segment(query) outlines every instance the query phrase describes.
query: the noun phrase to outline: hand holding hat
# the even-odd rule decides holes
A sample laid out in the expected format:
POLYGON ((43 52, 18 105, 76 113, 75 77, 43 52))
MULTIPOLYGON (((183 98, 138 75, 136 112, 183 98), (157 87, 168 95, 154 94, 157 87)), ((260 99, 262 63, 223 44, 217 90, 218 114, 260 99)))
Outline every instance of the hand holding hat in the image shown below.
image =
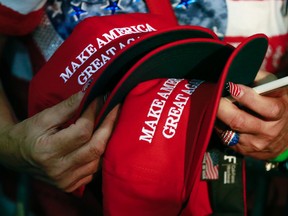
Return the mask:
POLYGON ((213 128, 219 101, 222 95, 225 81, 234 80, 247 84, 252 83, 264 57, 267 44, 265 36, 257 35, 247 39, 242 45, 234 49, 221 42, 203 39, 190 39, 173 42, 153 50, 137 62, 124 76, 110 94, 100 114, 107 113, 116 104, 124 100, 120 113, 119 120, 105 152, 103 164, 103 184, 104 212, 108 215, 118 215, 122 212, 131 215, 177 215, 183 211, 187 215, 207 215, 211 214, 210 206, 203 205, 207 199, 207 188, 201 184, 200 177, 201 160, 208 145, 213 128), (187 79, 165 81, 159 79, 143 82, 152 77, 157 78, 164 76, 180 78, 203 78, 206 82, 192 79, 189 86, 187 79), (247 74, 236 68, 247 59, 247 74), (248 53, 257 47, 259 54, 252 58, 248 53), (187 104, 180 100, 185 98, 185 92, 191 93, 187 104), (128 136, 129 128, 133 128, 133 133, 128 136), (201 195, 197 192, 202 188, 201 195), (189 62, 189 57, 195 61, 189 62), (184 206, 188 202, 193 204, 184 206), (223 55, 219 55, 221 49, 223 55), (190 90, 184 89, 190 86, 190 90))
MULTIPOLYGON (((103 18, 95 17, 84 20, 73 33, 57 51, 50 60, 32 80, 30 88, 30 97, 29 110, 31 116, 60 102, 72 94, 82 90, 85 94, 75 115, 71 117, 66 126, 67 130, 76 123, 78 118, 95 99, 108 93, 108 97, 96 118, 94 128, 101 129, 100 125, 105 122, 105 118, 116 105, 123 102, 128 94, 140 83, 151 80, 166 78, 183 79, 187 80, 194 79, 206 81, 208 83, 201 86, 195 95, 199 100, 192 100, 195 104, 186 109, 185 114, 189 116, 189 123, 186 119, 180 123, 186 125, 187 133, 180 142, 184 145, 184 161, 179 165, 184 167, 182 188, 185 192, 182 199, 177 201, 177 206, 174 210, 178 211, 180 206, 189 199, 190 195, 197 177, 201 160, 209 141, 213 128, 219 101, 222 95, 224 83, 228 80, 245 84, 252 83, 263 59, 267 46, 267 38, 263 35, 256 35, 247 39, 241 46, 235 48, 219 40, 213 32, 203 28, 191 26, 181 26, 171 27, 169 23, 162 22, 157 16, 134 15, 121 17, 115 25, 115 18, 107 17, 103 18), (238 69, 239 64, 243 64, 247 59, 245 74, 238 69), (95 26, 104 23, 100 31, 95 31, 95 26)), ((114 145, 132 144, 117 138, 117 134, 123 133, 114 133, 111 140, 116 140, 114 145)), ((171 117, 170 130, 174 130, 177 125, 171 117)), ((183 107, 182 101, 178 106, 179 110, 175 110, 174 117, 183 107)), ((121 188, 112 192, 122 197, 121 188)), ((121 165, 115 162, 112 167, 114 171, 121 165)), ((126 162, 131 163, 128 156, 133 155, 128 153, 126 162)), ((177 97, 182 98, 180 88, 178 93, 177 97)), ((154 132, 152 122, 151 129, 148 135, 154 132)), ((131 116, 133 120, 138 119, 137 115, 131 116)), ((108 148, 115 152, 118 148, 108 148)), ((132 125, 123 129, 134 128, 132 125)), ((105 193, 107 197, 113 193, 105 193)), ((129 187, 134 185, 128 183, 129 187)), ((193 91, 188 89, 183 91, 193 91)), ((113 208, 116 212, 118 208, 113 208)), ((115 180, 114 176, 111 182, 115 180)))
POLYGON ((72 96, 60 103, 22 122, 18 123, 15 127, 7 128, 9 136, 7 139, 7 149, 9 157, 1 156, 1 160, 5 160, 5 164, 9 164, 9 168, 16 169, 19 171, 25 171, 37 178, 54 185, 63 190, 69 192, 73 191, 80 186, 91 181, 94 173, 98 170, 100 159, 105 148, 106 142, 110 135, 118 109, 116 107, 107 117, 103 122, 100 128, 94 132, 94 121, 97 110, 99 110, 99 101, 94 101, 78 119, 73 125, 63 130, 61 129, 61 125, 65 124, 76 112, 83 96, 81 92, 72 96), (9 145, 14 139, 20 139, 19 146, 9 145), (13 148, 19 148, 21 151, 13 151, 13 148), (15 153, 22 153, 19 155, 15 153))
MULTIPOLYGON (((71 127, 79 122, 79 118, 96 98, 101 98, 108 93, 116 86, 118 82, 128 71, 130 67, 147 53, 152 50, 158 47, 176 40, 191 38, 206 38, 209 42, 214 40, 218 41, 217 36, 209 30, 204 28, 188 26, 183 27, 175 26, 168 22, 163 22, 163 18, 154 15, 138 14, 131 14, 127 15, 119 15, 115 24, 115 17, 95 17, 87 18, 78 25, 71 36, 62 45, 40 71, 36 75, 31 82, 29 100, 29 115, 33 116, 48 108, 53 106, 68 98, 73 94, 82 91, 84 96, 77 110, 66 122, 59 123, 59 128, 62 128, 66 133, 59 132, 59 143, 64 141, 71 132, 71 127), (64 135, 62 138, 60 134, 64 135)), ((103 149, 108 138, 106 135, 113 129, 113 122, 108 120, 110 128, 103 128, 104 119, 117 103, 121 101, 132 87, 130 83, 128 87, 118 92, 124 92, 119 96, 117 101, 113 100, 108 109, 101 109, 101 114, 96 117, 91 115, 87 119, 93 121, 97 120, 97 124, 94 125, 95 132, 89 131, 90 136, 87 136, 85 141, 88 143, 97 141, 103 149)), ((231 51, 231 47, 226 47, 222 49, 222 43, 211 43, 211 50, 218 50, 226 57, 231 51)), ((130 79, 134 85, 142 81, 141 76, 130 79)), ((160 76, 156 74, 148 74, 148 76, 142 74, 145 79, 156 78, 160 76)), ((91 178, 91 174, 86 180, 74 185, 78 186, 87 184, 91 178)), ((170 72, 166 72, 160 75, 165 77, 175 74, 170 72)), ((94 166, 92 171, 96 172, 95 166, 100 162, 95 157, 94 166)), ((75 134, 69 139, 71 141, 77 135, 75 134)), ((199 58, 204 58, 208 55, 204 54, 199 58)), ((71 161, 76 164, 80 161, 71 161)), ((75 191, 81 193, 82 189, 75 191)), ((210 50, 210 45, 206 48, 210 50)), ((78 130, 83 132, 83 128, 78 130)))

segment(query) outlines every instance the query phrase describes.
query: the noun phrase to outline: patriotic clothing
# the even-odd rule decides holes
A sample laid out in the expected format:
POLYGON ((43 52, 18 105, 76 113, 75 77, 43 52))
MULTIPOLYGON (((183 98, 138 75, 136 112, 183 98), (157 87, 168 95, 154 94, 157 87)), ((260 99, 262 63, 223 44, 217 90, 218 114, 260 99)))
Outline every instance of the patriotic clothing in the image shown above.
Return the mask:
MULTIPOLYGON (((257 33, 263 33, 270 37, 270 45, 267 57, 263 63, 263 69, 272 72, 276 72, 278 66, 282 56, 284 55, 287 49, 288 26, 287 5, 287 0, 253 0, 249 1, 241 0, 217 0, 213 1, 195 0, 170 0, 180 24, 199 25, 209 28, 215 31, 218 35, 231 44, 236 45, 247 36, 257 33)), ((147 9, 143 0, 82 0, 48 0, 45 9, 45 16, 41 21, 39 26, 34 33, 34 39, 46 61, 47 61, 58 47, 69 35, 77 23, 89 16, 99 16, 123 13, 139 12, 146 13, 147 9)), ((44 0, 39 0, 35 1, 29 0, 21 1, 21 5, 16 1, 4 0, 0 0, 0 32, 8 34, 25 34, 33 29, 39 20, 44 0)))

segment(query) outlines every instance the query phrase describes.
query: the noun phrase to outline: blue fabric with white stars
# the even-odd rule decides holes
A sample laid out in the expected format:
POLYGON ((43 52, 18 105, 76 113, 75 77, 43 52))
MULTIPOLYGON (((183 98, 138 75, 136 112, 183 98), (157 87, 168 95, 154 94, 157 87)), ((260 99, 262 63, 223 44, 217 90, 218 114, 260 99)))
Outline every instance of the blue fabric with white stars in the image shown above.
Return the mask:
MULTIPOLYGON (((95 16, 100 16, 134 12, 147 13, 147 8, 143 0, 48 0, 46 10, 46 12, 51 22, 56 30, 63 39, 67 38, 70 34, 75 26, 82 20, 88 17, 95 16)), ((180 25, 197 25, 209 28, 215 31, 220 37, 225 34, 227 26, 227 6, 225 0, 209 0, 211 1, 203 0, 170 0, 180 25)))
POLYGON ((185 25, 193 25, 202 26, 210 29, 217 33, 218 36, 221 37, 225 35, 227 27, 227 7, 226 0, 170 0, 174 9, 177 18, 180 24, 185 25))

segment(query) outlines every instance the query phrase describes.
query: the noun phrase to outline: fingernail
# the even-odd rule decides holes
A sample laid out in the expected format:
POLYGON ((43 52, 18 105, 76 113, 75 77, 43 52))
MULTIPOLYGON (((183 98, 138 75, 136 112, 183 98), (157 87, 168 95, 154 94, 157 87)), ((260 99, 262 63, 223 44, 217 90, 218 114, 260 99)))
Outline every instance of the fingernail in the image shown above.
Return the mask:
POLYGON ((239 85, 236 84, 231 82, 227 82, 229 83, 226 83, 226 90, 232 95, 230 96, 239 97, 242 92, 242 90, 239 85))

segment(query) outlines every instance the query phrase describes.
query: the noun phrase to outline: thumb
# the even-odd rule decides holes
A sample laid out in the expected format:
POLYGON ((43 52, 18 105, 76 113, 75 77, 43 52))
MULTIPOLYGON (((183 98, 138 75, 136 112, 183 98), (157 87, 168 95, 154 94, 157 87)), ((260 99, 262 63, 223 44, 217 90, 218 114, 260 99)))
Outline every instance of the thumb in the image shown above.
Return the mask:
POLYGON ((74 117, 83 98, 84 94, 83 92, 78 92, 67 99, 45 110, 38 114, 38 118, 40 118, 43 126, 49 128, 61 126, 66 123, 74 117))

